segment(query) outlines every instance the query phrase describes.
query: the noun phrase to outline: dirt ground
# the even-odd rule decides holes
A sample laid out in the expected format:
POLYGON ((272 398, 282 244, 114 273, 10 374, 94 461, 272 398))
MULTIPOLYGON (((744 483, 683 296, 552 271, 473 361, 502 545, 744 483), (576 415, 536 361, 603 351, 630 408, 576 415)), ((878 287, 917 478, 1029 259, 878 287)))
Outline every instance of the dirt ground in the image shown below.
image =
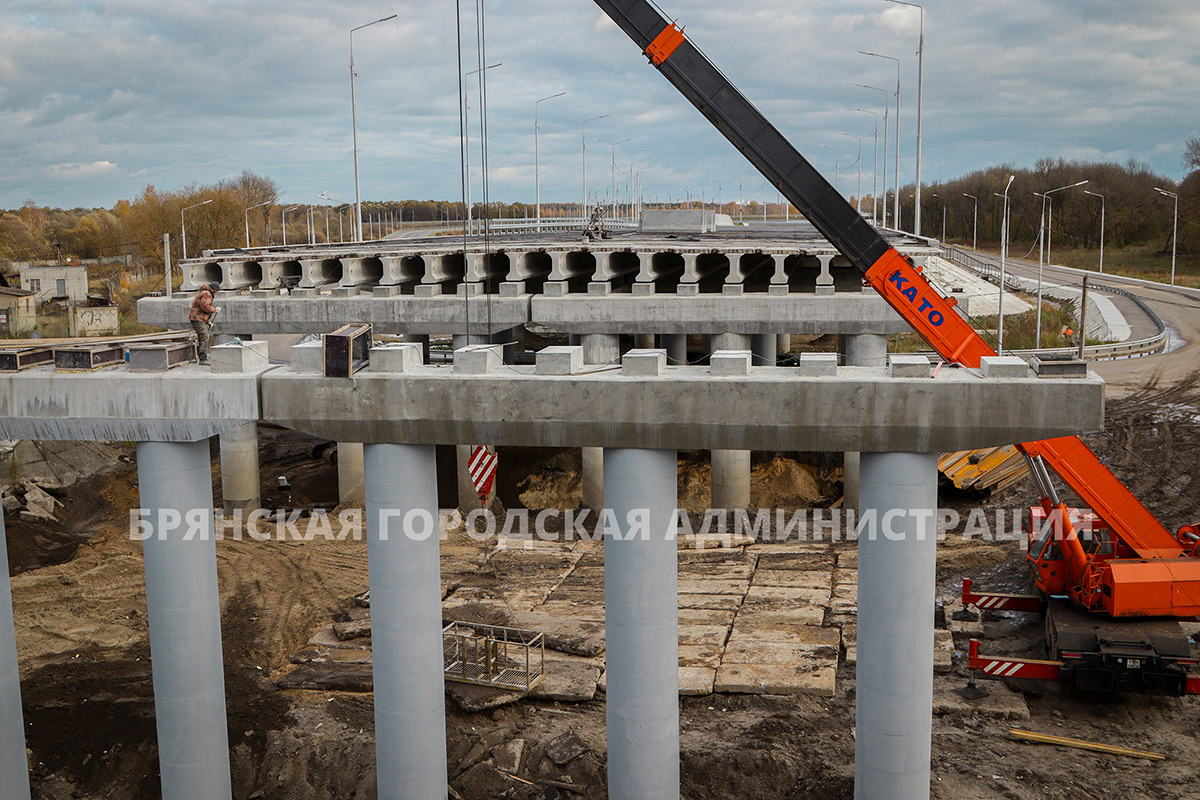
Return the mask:
MULTIPOLYGON (((128 464, 65 491, 62 530, 9 522, 8 537, 25 718, 36 799, 148 800, 159 796, 141 550, 127 535, 127 509, 136 506, 136 472, 128 464)), ((222 541, 218 547, 231 756, 236 800, 375 797, 373 723, 370 693, 277 689, 274 682, 317 629, 344 612, 367 586, 365 541, 222 541)), ((1024 695, 1030 718, 1013 722, 960 707, 935 714, 931 786, 936 798, 1200 798, 1194 745, 1200 733, 1200 709, 1195 698, 1078 698, 1045 684, 1024 695), (1167 760, 1155 762, 1015 742, 1007 733, 1014 726, 1164 753, 1167 760)), ((854 669, 842 652, 833 696, 722 694, 680 698, 683 796, 692 800, 727 798, 849 798, 853 797, 854 669)), ((446 703, 451 790, 461 798, 605 797, 603 693, 581 703, 528 700, 471 714, 446 703), (518 738, 527 748, 515 779, 489 766, 478 753, 518 738), (544 756, 546 744, 572 731, 585 744, 584 753, 560 767, 544 756)), ((1091 442, 1147 505, 1170 525, 1197 519, 1192 482, 1200 472, 1196 422, 1200 415, 1200 388, 1190 384, 1165 390, 1153 387, 1108 405, 1109 429, 1091 442)), ((964 540, 951 534, 939 547, 939 593, 952 596, 964 576, 981 586, 1022 589, 1025 571, 1017 544, 964 540)), ((336 470, 312 454, 313 440, 263 427, 261 437, 264 488, 286 473, 296 502, 330 503, 336 496, 336 470)), ((778 454, 755 462, 755 502, 765 506, 792 503, 828 504, 839 496, 837 467, 815 458, 805 465, 778 454)), ((524 467, 512 492, 539 506, 578 492, 577 458, 552 454, 524 467)), ((984 619, 987 652, 1041 656, 1041 620, 997 612, 984 619)), ((505 574, 474 568, 470 552, 463 551, 455 584, 494 592, 523 589, 521 570, 505 574)), ((703 503, 707 474, 703 453, 681 459, 681 503, 703 503)), ((1021 484, 985 502, 988 508, 1019 508, 1032 500, 1028 485, 1021 484)), ((939 693, 965 683, 960 667, 934 679, 939 693)), ((978 500, 943 498, 965 510, 978 500)))

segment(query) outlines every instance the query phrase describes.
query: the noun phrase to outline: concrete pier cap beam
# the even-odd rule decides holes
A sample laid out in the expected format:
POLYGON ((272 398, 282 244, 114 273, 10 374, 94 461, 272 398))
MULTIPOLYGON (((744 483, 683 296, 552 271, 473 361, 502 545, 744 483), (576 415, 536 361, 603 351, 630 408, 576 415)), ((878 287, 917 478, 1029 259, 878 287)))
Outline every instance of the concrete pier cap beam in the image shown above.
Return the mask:
POLYGON ((943 368, 936 377, 890 378, 883 369, 839 367, 834 375, 805 377, 792 368, 754 368, 731 393, 728 379, 713 378, 706 367, 666 367, 664 350, 627 352, 622 370, 593 370, 574 375, 537 375, 528 367, 507 367, 483 374, 460 374, 446 367, 420 366, 402 374, 361 371, 348 380, 276 369, 261 376, 264 419, 334 441, 390 441, 558 447, 636 447, 778 451, 935 452, 971 449, 1102 430, 1104 382, 1093 373, 1084 378, 984 378, 973 370, 943 368))

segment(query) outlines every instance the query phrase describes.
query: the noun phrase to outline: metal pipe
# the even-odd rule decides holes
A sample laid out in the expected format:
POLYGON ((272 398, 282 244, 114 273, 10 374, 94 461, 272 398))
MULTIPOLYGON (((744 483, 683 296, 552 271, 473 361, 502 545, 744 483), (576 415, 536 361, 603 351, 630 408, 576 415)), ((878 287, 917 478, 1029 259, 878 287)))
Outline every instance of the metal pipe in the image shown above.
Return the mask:
POLYGON ((608 796, 614 800, 678 800, 680 789, 679 749, 677 547, 674 535, 677 494, 677 455, 675 451, 616 448, 605 450, 604 501, 614 520, 604 533, 606 665, 607 685, 608 796), (644 520, 644 529, 630 523, 634 519, 644 520))
POLYGON ((372 606, 372 635, 378 800, 412 800, 447 797, 447 776, 436 462, 434 445, 368 444, 363 446, 369 582, 372 606))
POLYGON ((929 779, 931 744, 936 543, 937 457, 933 454, 863 452, 860 459, 860 520, 869 520, 874 513, 874 526, 863 525, 858 541, 859 588, 858 607, 858 654, 856 688, 855 792, 856 800, 927 800, 930 789, 929 779))
POLYGON ((212 800, 231 796, 231 786, 213 514, 212 484, 209 445, 207 440, 196 442, 138 442, 136 448, 140 506, 153 528, 143 540, 143 548, 154 698, 162 794, 164 800, 212 800))
POLYGON ((30 800, 30 790, 20 691, 20 683, 11 590, 3 516, 0 514, 0 797, 16 800, 30 800))

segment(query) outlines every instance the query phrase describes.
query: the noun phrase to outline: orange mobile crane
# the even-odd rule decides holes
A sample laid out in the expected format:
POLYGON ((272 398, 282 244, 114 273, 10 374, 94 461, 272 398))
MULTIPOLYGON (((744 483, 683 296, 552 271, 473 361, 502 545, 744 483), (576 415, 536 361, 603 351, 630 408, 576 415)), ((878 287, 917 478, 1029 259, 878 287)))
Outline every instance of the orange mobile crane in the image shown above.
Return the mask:
MULTIPOLYGON (((1200 526, 1187 525, 1172 535, 1076 436, 1017 444, 1028 460, 1041 498, 1027 525, 1029 540, 1028 563, 1039 595, 1025 596, 971 593, 969 581, 964 584, 964 601, 983 607, 1046 611, 1051 662, 979 657, 977 642, 970 647, 971 668, 991 675, 1060 678, 1086 690, 1132 689, 1170 694, 1200 693, 1200 676, 1192 675, 1188 641, 1178 620, 1200 616, 1200 526), (1053 470, 1091 509, 1096 519, 1090 534, 1075 527, 1081 515, 1059 500, 1048 470, 1053 470)), ((947 362, 979 368, 982 358, 997 354, 956 308, 954 299, 942 295, 907 258, 893 248, 734 86, 657 6, 648 0, 595 0, 671 83, 864 275, 864 282, 874 288, 947 362)))

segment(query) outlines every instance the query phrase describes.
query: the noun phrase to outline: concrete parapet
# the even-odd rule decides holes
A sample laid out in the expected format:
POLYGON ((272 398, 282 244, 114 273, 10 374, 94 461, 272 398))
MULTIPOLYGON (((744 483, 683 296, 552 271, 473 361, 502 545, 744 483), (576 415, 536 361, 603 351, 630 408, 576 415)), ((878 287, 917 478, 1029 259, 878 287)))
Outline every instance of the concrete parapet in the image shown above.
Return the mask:
POLYGON ((1069 357, 1048 357, 1034 356, 1031 360, 1030 365, 1039 377, 1074 378, 1088 375, 1086 363, 1075 358, 1069 357))
POLYGON ((1023 378, 1028 376, 1030 367, 1023 359, 1015 356, 995 356, 989 357, 985 356, 981 360, 981 373, 986 377, 1009 378, 1023 378))
MULTIPOLYGON (((883 370, 842 367, 835 376, 806 378, 790 367, 756 368, 731 392, 704 367, 664 367, 664 351, 626 355, 652 374, 642 377, 607 369, 548 379, 519 366, 484 375, 461 375, 446 367, 421 366, 399 376, 361 371, 350 379, 329 379, 275 369, 262 375, 263 418, 322 438, 343 441, 466 443, 558 447, 612 447, 649 446, 676 449, 920 452, 963 450, 1102 430, 1104 382, 1094 374, 1082 379, 1037 378, 988 380, 969 370, 944 370, 925 380, 891 380, 883 370)), ((24 376, 0 376, 2 382, 24 376)))
POLYGON ((503 362, 503 347, 498 345, 474 344, 455 350, 453 368, 455 374, 462 375, 485 375, 496 371, 503 362))
POLYGON ((541 375, 572 375, 581 371, 583 367, 583 346, 553 346, 544 348, 536 354, 536 374, 541 375))
POLYGON ((268 366, 267 341, 244 341, 239 344, 228 344, 216 345, 210 349, 209 357, 213 373, 240 373, 258 371, 268 366))
POLYGON ((833 353, 801 353, 799 361, 799 374, 804 377, 819 377, 836 376, 838 367, 838 355, 833 353))
POLYGON ((622 375, 630 377, 654 377, 662 375, 666 367, 666 351, 653 349, 631 349, 622 357, 622 375))
POLYGON ((751 352, 747 350, 718 350, 710 356, 710 374, 715 377, 744 377, 750 374, 751 362, 751 352))
POLYGON ((888 369, 890 377, 899 378, 926 378, 930 377, 932 366, 928 357, 919 355, 894 354, 888 356, 888 369))
POLYGON ((423 345, 419 343, 396 343, 375 346, 370 349, 369 360, 369 368, 372 372, 403 373, 423 364, 423 345))

